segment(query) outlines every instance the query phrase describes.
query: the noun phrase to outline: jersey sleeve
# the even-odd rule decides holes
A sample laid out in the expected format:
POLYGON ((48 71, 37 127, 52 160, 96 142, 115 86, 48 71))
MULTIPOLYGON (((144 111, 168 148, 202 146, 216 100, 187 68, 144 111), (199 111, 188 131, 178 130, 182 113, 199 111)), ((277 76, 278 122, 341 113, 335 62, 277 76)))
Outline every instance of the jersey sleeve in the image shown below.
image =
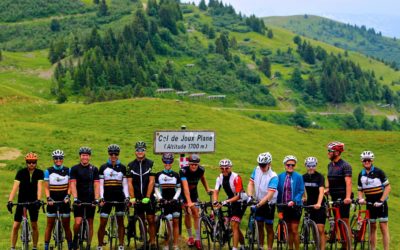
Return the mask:
POLYGON ((379 173, 379 178, 382 184, 383 187, 384 185, 384 187, 388 185, 389 185, 389 180, 388 180, 386 175, 383 170, 379 169, 380 170, 379 173))
POLYGON ((77 177, 77 169, 76 167, 72 167, 70 171, 70 181, 76 181, 77 177))
POLYGON ((122 169, 121 171, 123 175, 124 178, 128 177, 127 176, 127 169, 125 165, 121 165, 122 169))
POLYGON ((323 175, 321 174, 319 175, 320 179, 319 177, 318 187, 325 187, 325 180, 323 175))
POLYGON ((158 187, 159 185, 159 177, 161 174, 161 172, 158 172, 155 176, 155 186, 158 187))
POLYGON ((271 177, 270 183, 269 181, 268 188, 269 190, 273 190, 276 191, 278 186, 278 177, 276 176, 272 178, 271 177))
POLYGON ((343 168, 345 177, 351 177, 352 175, 352 168, 350 164, 348 163, 347 163, 343 165, 343 168))
POLYGON ((363 190, 362 185, 361 179, 362 175, 363 174, 359 173, 358 178, 358 191, 362 191, 363 190))
POLYGON ((97 167, 92 167, 94 168, 93 173, 93 181, 99 181, 100 177, 99 179, 99 172, 97 167))
POLYGON ((44 175, 44 181, 49 181, 49 171, 47 170, 45 170, 44 175))
POLYGON ((242 192, 243 190, 242 178, 238 175, 235 179, 234 182, 235 190, 236 194, 242 192))
POLYGON ((216 180, 215 190, 220 190, 221 186, 222 186, 222 182, 220 180, 219 175, 216 180))
POLYGON ((183 181, 187 181, 187 178, 183 170, 181 169, 179 172, 180 180, 183 181))
POLYGON ((104 179, 104 168, 105 170, 104 165, 100 167, 99 174, 99 179, 104 179))
POLYGON ((252 173, 250 177, 250 181, 254 182, 256 173, 256 168, 255 168, 252 173))

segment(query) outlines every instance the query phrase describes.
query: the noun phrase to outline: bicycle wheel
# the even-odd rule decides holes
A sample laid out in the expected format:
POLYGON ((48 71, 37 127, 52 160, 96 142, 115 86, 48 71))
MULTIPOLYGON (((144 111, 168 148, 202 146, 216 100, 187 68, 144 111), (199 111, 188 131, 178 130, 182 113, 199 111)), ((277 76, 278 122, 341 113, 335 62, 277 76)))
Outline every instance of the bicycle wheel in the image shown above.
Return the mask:
POLYGON ((260 247, 259 235, 259 231, 257 222, 253 219, 249 218, 248 229, 247 227, 246 235, 248 240, 247 245, 248 249, 251 250, 258 250, 260 247))
POLYGON ((288 249, 288 230, 287 223, 284 221, 282 220, 278 222, 278 223, 275 235, 275 237, 277 245, 277 249, 280 250, 284 250, 288 249))
POLYGON ((338 220, 338 230, 336 230, 336 239, 338 239, 342 249, 346 249, 350 250, 351 248, 351 240, 350 231, 347 225, 343 220, 339 219, 338 220))
POLYGON ((318 228, 315 222, 311 220, 310 219, 304 227, 303 236, 303 242, 304 250, 320 250, 320 240, 318 230, 318 228))
POLYGON ((338 242, 336 238, 336 232, 335 234, 336 229, 335 228, 335 223, 333 222, 331 222, 327 225, 329 225, 329 228, 327 232, 326 245, 327 243, 326 248, 330 250, 336 250, 338 247, 338 242))
POLYGON ((170 223, 171 222, 164 218, 159 218, 156 223, 156 239, 157 249, 161 249, 164 247, 164 243, 167 242, 169 250, 173 248, 173 238, 172 227, 170 223))
POLYGON ((21 242, 22 240, 22 250, 29 250, 29 243, 30 233, 29 224, 27 220, 23 220, 22 223, 21 242))
POLYGON ((228 228, 225 228, 225 230, 223 230, 224 234, 224 244, 227 243, 228 247, 228 249, 232 249, 233 243, 232 244, 233 233, 230 222, 228 225, 228 228))
POLYGON ((63 229, 62 224, 60 220, 56 219, 54 229, 54 238, 57 250, 62 250, 63 248, 63 229))
MULTIPOLYGON (((371 234, 371 228, 370 221, 368 220, 364 220, 361 228, 360 233, 356 238, 355 236, 355 241, 357 240, 360 246, 360 249, 363 250, 370 250, 371 248, 371 238, 370 240, 371 234)), ((356 250, 356 246, 355 244, 355 248, 356 250)))
POLYGON ((223 246, 224 242, 223 237, 223 226, 224 228, 223 222, 222 222, 219 220, 216 221, 218 222, 214 225, 213 232, 213 250, 221 250, 223 246))
POLYGON ((212 232, 212 227, 207 219, 203 217, 203 218, 200 219, 200 223, 199 223, 201 242, 202 249, 207 250, 211 250, 212 232))
POLYGON ((147 235, 144 223, 142 219, 139 216, 135 215, 128 218, 127 237, 129 247, 131 238, 133 238, 134 244, 134 249, 147 249, 147 235))
POLYGON ((80 234, 79 243, 80 249, 86 249, 87 244, 88 246, 89 238, 89 225, 87 220, 86 219, 82 221, 80 230, 80 234), (84 241, 85 243, 86 241, 86 247, 85 245, 84 241))
POLYGON ((110 250, 116 249, 117 247, 117 225, 116 221, 115 216, 110 216, 109 219, 109 227, 107 231, 108 235, 109 247, 110 250))

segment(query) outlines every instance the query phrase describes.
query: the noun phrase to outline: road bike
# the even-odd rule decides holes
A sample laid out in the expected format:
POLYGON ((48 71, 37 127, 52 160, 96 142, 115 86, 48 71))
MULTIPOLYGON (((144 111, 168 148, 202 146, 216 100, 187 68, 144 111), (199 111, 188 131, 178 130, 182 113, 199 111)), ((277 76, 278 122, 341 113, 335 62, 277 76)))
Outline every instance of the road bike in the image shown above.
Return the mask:
POLYGON ((327 234, 326 240, 327 238, 327 249, 333 250, 334 249, 346 249, 351 250, 351 237, 349 228, 345 221, 341 219, 340 212, 340 206, 344 205, 344 201, 340 200, 335 201, 331 201, 327 202, 327 209, 328 223, 329 221, 328 227, 328 231, 324 232, 327 234))
POLYGON ((220 202, 216 205, 219 205, 219 207, 215 209, 214 208, 215 222, 213 230, 213 249, 215 250, 219 249, 219 250, 223 249, 226 244, 230 250, 232 246, 232 236, 233 234, 232 229, 230 223, 230 218, 225 214, 229 211, 223 209, 223 207, 228 207, 229 210, 230 203, 223 205, 220 202))
POLYGON ((199 222, 200 236, 200 240, 202 248, 202 249, 207 250, 211 250, 212 248, 212 244, 214 239, 213 236, 213 230, 215 222, 214 219, 214 213, 212 204, 211 199, 212 201, 212 193, 214 192, 210 191, 212 192, 207 192, 210 197, 210 201, 208 202, 198 202, 197 201, 196 206, 200 208, 199 222), (209 214, 208 209, 212 209, 211 210, 209 214))
POLYGON ((250 200, 250 201, 243 205, 250 206, 251 206, 249 218, 245 235, 246 243, 247 248, 250 250, 257 250, 261 248, 260 244, 259 233, 258 224, 256 220, 256 208, 252 206, 258 205, 258 201, 254 200, 250 200))
MULTIPOLYGON (((130 209, 128 208, 127 210, 128 224, 126 228, 126 234, 128 246, 130 246, 131 239, 133 239, 133 245, 134 249, 142 249, 146 250, 148 242, 147 241, 147 234, 145 222, 142 219, 135 211, 131 217, 130 214, 130 209)), ((136 200, 132 207, 136 208, 142 204, 141 200, 136 200)))
MULTIPOLYGON (((303 208, 305 213, 304 214, 300 235, 300 242, 303 244, 304 250, 320 250, 320 239, 317 225, 316 224, 310 217, 310 213, 311 209, 315 209, 313 205, 303 205, 302 208, 303 208)), ((321 207, 320 209, 325 209, 321 207)))
POLYGON ((160 212, 161 213, 156 216, 156 239, 157 249, 163 249, 163 244, 167 244, 164 246, 167 246, 169 250, 173 250, 173 233, 172 218, 169 219, 165 213, 165 208, 168 206, 172 206, 177 205, 172 201, 163 201, 156 204, 156 210, 159 210, 160 212))
MULTIPOLYGON (((110 250, 117 249, 118 247, 118 238, 119 240, 118 229, 117 216, 115 212, 115 205, 124 205, 125 209, 126 207, 126 202, 110 201, 105 201, 105 204, 109 204, 112 205, 111 211, 109 216, 108 219, 108 226, 106 230, 107 241, 110 250)), ((101 206, 99 210, 101 214, 101 206)))
POLYGON ((65 232, 62 221, 63 221, 63 218, 61 213, 60 212, 61 207, 66 204, 64 201, 53 201, 53 205, 51 205, 56 207, 56 215, 53 230, 53 237, 55 244, 55 248, 58 250, 62 250, 65 237, 64 232, 65 234, 65 232))
MULTIPOLYGON (((371 227, 369 210, 361 210, 361 205, 357 199, 354 203, 355 205, 353 209, 353 215, 351 218, 350 223, 351 231, 353 236, 353 240, 354 250, 358 249, 365 250, 371 250, 371 227)), ((368 202, 367 205, 373 205, 373 203, 368 202)))
MULTIPOLYGON (((277 250, 284 250, 288 249, 288 227, 286 222, 284 221, 283 217, 283 212, 278 210, 278 223, 275 232, 274 240, 276 240, 276 242, 277 250)), ((277 207, 281 209, 288 206, 286 205, 288 204, 277 204, 277 207)))
POLYGON ((88 246, 90 246, 90 240, 89 242, 90 236, 90 231, 88 219, 86 213, 87 211, 87 207, 97 206, 92 203, 82 202, 83 203, 75 204, 74 205, 75 208, 79 206, 79 207, 83 207, 83 214, 82 219, 78 233, 78 240, 79 248, 80 250, 87 249, 88 246))

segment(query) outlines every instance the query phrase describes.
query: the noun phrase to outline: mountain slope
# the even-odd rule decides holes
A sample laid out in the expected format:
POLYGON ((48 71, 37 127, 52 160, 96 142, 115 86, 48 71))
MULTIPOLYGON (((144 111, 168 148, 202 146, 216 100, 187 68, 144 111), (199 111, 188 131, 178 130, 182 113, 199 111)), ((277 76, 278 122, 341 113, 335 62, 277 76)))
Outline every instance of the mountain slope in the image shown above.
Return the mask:
POLYGON ((292 31, 300 35, 322 41, 329 44, 348 50, 356 51, 379 59, 382 59, 394 68, 400 68, 400 41, 395 39, 382 36, 381 33, 372 29, 368 29, 364 26, 359 27, 334 21, 329 19, 311 15, 305 15, 301 16, 273 17, 263 18, 267 25, 279 26, 292 31))

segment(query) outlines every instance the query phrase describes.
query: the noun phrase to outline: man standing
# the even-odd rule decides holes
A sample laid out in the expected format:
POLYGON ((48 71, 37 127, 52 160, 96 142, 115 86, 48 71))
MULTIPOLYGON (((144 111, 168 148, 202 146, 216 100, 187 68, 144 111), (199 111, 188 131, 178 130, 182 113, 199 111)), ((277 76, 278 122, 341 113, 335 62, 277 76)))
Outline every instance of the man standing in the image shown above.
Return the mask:
POLYGON ((367 209, 370 213, 371 231, 371 249, 376 249, 376 221, 379 220, 380 228, 382 234, 383 244, 383 250, 389 250, 389 240, 388 217, 388 206, 387 201, 391 188, 388 180, 384 172, 373 164, 374 160, 374 154, 370 151, 364 151, 361 155, 361 159, 364 169, 360 173, 358 177, 358 196, 360 205, 368 202, 367 209), (362 199, 365 194, 366 200, 362 199))
POLYGON ((80 206, 81 202, 97 204, 99 197, 99 173, 97 167, 93 166, 90 162, 91 154, 91 149, 88 147, 81 147, 79 150, 80 159, 80 163, 76 165, 71 168, 70 177, 70 184, 71 192, 74 198, 74 218, 75 216, 74 225, 74 237, 73 241, 74 249, 77 249, 78 238, 77 238, 84 213, 84 209, 86 209, 86 218, 88 219, 89 227, 89 237, 88 241, 87 250, 89 250, 93 234, 93 220, 95 212, 95 206, 87 207, 80 206))
POLYGON ((141 204, 138 204, 135 208, 135 213, 139 215, 142 219, 144 221, 145 214, 148 224, 148 230, 150 241, 150 249, 156 249, 155 234, 155 199, 153 194, 154 192, 155 177, 152 171, 153 165, 153 161, 146 158, 146 143, 142 141, 138 141, 135 145, 135 151, 136 159, 128 164, 128 172, 127 174, 130 199, 133 205, 137 200, 141 200, 141 204))
POLYGON ((349 221, 350 205, 352 201, 352 166, 341 158, 341 154, 344 150, 344 143, 339 142, 335 141, 328 144, 327 146, 328 152, 328 156, 331 162, 328 165, 328 173, 327 177, 328 181, 325 192, 330 194, 332 200, 335 201, 340 199, 344 202, 344 206, 340 206, 340 213, 341 217, 346 223, 350 229, 349 221))
MULTIPOLYGON (((36 204, 27 206, 29 212, 32 229, 33 246, 33 250, 36 250, 38 241, 39 233, 37 221, 38 219, 39 209, 42 204, 41 200, 42 190, 42 182, 44 178, 43 170, 37 169, 37 162, 38 158, 37 154, 30 152, 25 157, 26 167, 17 172, 12 190, 9 196, 7 207, 11 214, 12 211, 13 200, 17 191, 18 191, 18 203, 35 202, 36 204)), ((13 227, 11 233, 11 249, 15 250, 19 228, 22 220, 23 206, 17 206, 14 218, 13 227)))

